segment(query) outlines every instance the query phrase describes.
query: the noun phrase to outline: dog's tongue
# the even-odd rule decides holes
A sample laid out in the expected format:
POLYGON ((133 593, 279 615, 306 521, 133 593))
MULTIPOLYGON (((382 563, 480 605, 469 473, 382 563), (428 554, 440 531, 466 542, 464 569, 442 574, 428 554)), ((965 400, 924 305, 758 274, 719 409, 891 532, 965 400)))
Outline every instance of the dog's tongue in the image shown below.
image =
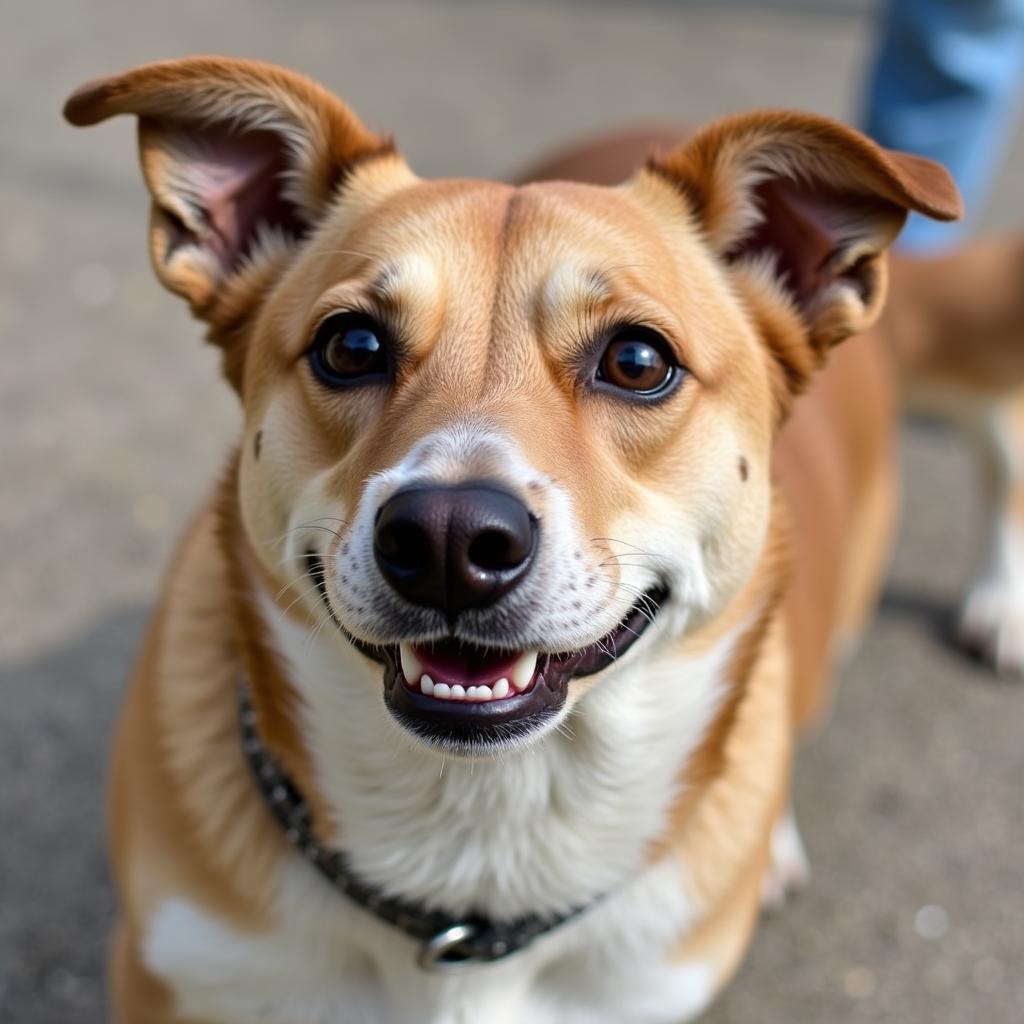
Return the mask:
POLYGON ((492 685, 504 678, 519 691, 525 690, 533 678, 537 661, 537 651, 503 653, 454 642, 442 642, 429 645, 401 645, 402 670, 408 682, 415 685, 424 673, 436 682, 444 682, 450 685, 460 685, 467 689, 471 686, 492 685))

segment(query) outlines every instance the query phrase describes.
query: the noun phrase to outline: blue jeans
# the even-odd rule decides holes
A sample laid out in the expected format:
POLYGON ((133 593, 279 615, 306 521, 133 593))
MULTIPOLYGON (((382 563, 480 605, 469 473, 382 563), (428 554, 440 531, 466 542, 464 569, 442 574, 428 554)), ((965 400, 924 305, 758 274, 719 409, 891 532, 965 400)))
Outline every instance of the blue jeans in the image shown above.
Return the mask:
POLYGON ((1024 83, 1024 0, 887 0, 881 19, 881 39, 870 83, 864 129, 884 147, 913 152, 939 161, 951 171, 963 195, 967 211, 965 221, 955 225, 938 224, 913 214, 899 241, 905 251, 932 252, 955 245, 966 234, 989 193, 1013 129, 1024 83))

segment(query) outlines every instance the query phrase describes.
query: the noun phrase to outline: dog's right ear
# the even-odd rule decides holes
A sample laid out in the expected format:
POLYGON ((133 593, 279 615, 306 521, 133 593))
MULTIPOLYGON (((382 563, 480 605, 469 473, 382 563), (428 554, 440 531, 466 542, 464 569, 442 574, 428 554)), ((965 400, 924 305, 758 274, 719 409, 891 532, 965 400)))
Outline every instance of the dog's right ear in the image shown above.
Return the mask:
POLYGON ((255 288, 266 289, 286 263, 297 243, 321 220, 344 178, 360 163, 394 153, 390 143, 369 131, 344 103, 306 77, 268 64, 220 57, 201 57, 148 64, 119 75, 87 82, 68 99, 63 114, 74 126, 92 125, 119 113, 138 115, 141 168, 153 201, 150 229, 150 253, 158 278, 172 291, 186 298, 195 314, 210 323, 212 340, 222 342, 241 316, 257 305, 255 288))

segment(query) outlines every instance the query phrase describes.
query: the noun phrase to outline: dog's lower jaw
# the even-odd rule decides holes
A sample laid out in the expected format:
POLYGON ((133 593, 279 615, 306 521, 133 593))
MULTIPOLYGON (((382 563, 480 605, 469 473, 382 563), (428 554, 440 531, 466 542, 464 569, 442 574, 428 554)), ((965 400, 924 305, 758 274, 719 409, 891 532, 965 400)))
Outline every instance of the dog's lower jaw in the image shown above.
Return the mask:
POLYGON ((528 691, 488 703, 450 700, 443 701, 412 689, 395 659, 388 659, 384 675, 384 700, 389 710, 401 726, 418 739, 443 752, 471 756, 509 749, 540 735, 548 724, 557 721, 565 705, 568 682, 567 676, 552 673, 549 658, 536 672, 528 691))

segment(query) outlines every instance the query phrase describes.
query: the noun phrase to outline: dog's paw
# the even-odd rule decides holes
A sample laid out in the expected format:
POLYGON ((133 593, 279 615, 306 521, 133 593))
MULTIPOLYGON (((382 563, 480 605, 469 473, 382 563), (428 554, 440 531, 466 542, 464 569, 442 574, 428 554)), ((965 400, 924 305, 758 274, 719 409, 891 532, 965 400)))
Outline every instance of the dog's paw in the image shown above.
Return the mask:
POLYGON ((959 644, 967 652, 991 665, 1003 676, 1019 679, 1024 676, 1024 589, 1014 586, 1007 580, 982 579, 971 589, 962 605, 957 634, 959 644))
POLYGON ((810 879, 810 865, 792 808, 787 808, 774 825, 771 839, 769 864, 762 882, 761 899, 762 909, 767 912, 776 911, 783 907, 789 898, 805 888, 810 879))

